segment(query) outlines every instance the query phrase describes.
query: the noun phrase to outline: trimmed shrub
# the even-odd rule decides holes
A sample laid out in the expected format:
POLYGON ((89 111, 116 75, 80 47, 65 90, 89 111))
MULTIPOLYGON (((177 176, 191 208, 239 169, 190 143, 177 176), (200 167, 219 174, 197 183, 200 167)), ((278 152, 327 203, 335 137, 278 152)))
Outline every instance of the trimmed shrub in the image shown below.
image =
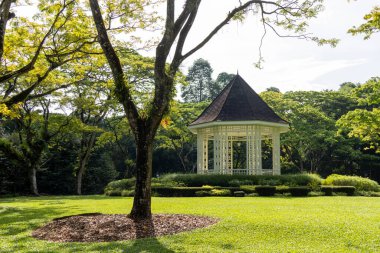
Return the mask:
POLYGON ((333 187, 333 192, 337 192, 346 193, 347 196, 353 196, 356 190, 357 189, 353 186, 337 186, 333 187))
POLYGON ((235 197, 245 197, 245 192, 243 191, 235 191, 234 194, 235 197))
POLYGON ((228 189, 213 189, 210 191, 211 195, 212 196, 231 196, 231 191, 228 189))
POLYGON ((120 190, 108 190, 110 191, 106 191, 105 194, 108 196, 121 196, 122 191, 120 190))
POLYGON ((283 186, 276 186, 276 193, 281 194, 289 193, 289 187, 287 186, 281 185, 283 186))
POLYGON ((312 188, 308 187, 302 186, 304 187, 289 187, 289 191, 292 196, 297 197, 303 197, 308 196, 308 195, 311 190, 311 189, 312 188))
POLYGON ((119 190, 121 194, 122 189, 123 190, 129 189, 134 187, 135 183, 135 178, 131 178, 127 179, 124 179, 110 182, 105 188, 104 191, 105 193, 111 191, 115 190, 119 190))
POLYGON ((152 191, 158 194, 160 195, 158 196, 169 197, 195 197, 196 195, 195 193, 198 191, 211 191, 211 189, 199 187, 156 187, 152 188, 152 191))
POLYGON ((224 187, 235 187, 245 185, 275 185, 298 186, 309 186, 313 188, 321 184, 322 180, 319 175, 313 174, 299 174, 277 175, 212 175, 190 174, 168 174, 161 177, 161 180, 165 180, 174 181, 178 183, 182 183, 189 187, 199 187, 203 185, 219 186, 224 187))
POLYGON ((321 190, 324 194, 326 196, 332 196, 333 194, 333 187, 331 186, 323 186, 322 185, 321 190))
POLYGON ((134 197, 135 193, 135 191, 133 190, 125 190, 121 191, 121 196, 124 197, 134 197))
POLYGON ((333 174, 329 176, 323 181, 324 186, 325 185, 344 186, 354 186, 357 190, 362 191, 376 191, 374 192, 380 191, 380 187, 378 183, 375 181, 370 179, 357 176, 349 176, 343 175, 333 174))
POLYGON ((202 197, 211 196, 211 192, 210 191, 200 190, 202 191, 197 191, 195 192, 195 196, 200 197, 202 197))
POLYGON ((236 191, 242 190, 240 191, 244 191, 244 192, 249 194, 250 193, 255 193, 256 191, 255 189, 256 187, 252 185, 243 185, 239 187, 241 188, 236 191))
POLYGON ((360 196, 373 197, 380 197, 380 192, 364 191, 357 191, 356 194, 360 196))
POLYGON ((255 188, 256 192, 260 195, 258 196, 274 196, 274 195, 276 191, 276 187, 274 186, 256 186, 255 188))

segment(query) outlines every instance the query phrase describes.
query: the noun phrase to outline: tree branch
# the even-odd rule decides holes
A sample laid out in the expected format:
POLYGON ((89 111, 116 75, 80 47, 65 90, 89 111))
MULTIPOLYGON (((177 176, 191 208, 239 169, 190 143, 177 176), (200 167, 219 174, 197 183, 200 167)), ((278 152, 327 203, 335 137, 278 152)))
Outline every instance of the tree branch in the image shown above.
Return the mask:
POLYGON ((137 122, 140 118, 136 107, 132 99, 130 89, 126 86, 125 82, 124 75, 120 61, 109 39, 102 15, 101 14, 100 8, 97 0, 89 0, 92 13, 98 34, 98 39, 106 57, 111 69, 114 79, 116 87, 115 92, 118 99, 123 105, 128 119, 135 133, 137 129, 137 122))

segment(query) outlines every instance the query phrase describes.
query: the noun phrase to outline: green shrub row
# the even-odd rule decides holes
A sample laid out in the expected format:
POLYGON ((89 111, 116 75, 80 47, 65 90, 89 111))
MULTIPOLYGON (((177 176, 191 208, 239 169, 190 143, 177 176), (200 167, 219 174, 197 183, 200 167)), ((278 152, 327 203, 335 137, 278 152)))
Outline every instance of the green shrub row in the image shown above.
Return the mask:
POLYGON ((343 175, 333 174, 329 176, 324 180, 322 181, 323 185, 344 186, 351 186, 355 187, 358 191, 372 191, 376 192, 380 191, 380 187, 378 183, 375 181, 370 179, 357 176, 349 176, 343 175))
POLYGON ((318 187, 322 182, 322 178, 315 174, 300 174, 278 175, 211 175, 189 174, 167 174, 162 177, 163 180, 172 181, 182 184, 189 187, 200 187, 204 185, 208 185, 226 187, 238 187, 244 185, 266 185, 275 186, 279 185, 294 186, 309 186, 313 188, 318 187))
POLYGON ((357 189, 353 186, 323 186, 322 185, 321 190, 326 196, 332 196, 334 192, 335 193, 346 193, 347 196, 353 196, 356 190, 357 189))

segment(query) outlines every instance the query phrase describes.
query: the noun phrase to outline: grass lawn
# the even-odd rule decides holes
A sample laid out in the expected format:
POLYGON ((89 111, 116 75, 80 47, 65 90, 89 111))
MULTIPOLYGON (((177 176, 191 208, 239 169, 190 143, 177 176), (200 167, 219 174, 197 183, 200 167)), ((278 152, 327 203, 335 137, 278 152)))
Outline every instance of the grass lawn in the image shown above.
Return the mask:
POLYGON ((90 212, 115 213, 120 214, 129 212, 132 202, 131 198, 92 196, 74 197, 47 197, 35 198, 25 197, 0 199, 0 252, 158 252, 162 253, 171 252, 352 252, 380 252, 380 198, 352 197, 269 198, 259 197, 247 197, 243 198, 223 197, 189 198, 153 198, 153 213, 178 213, 204 215, 218 217, 222 220, 219 223, 208 228, 183 233, 171 236, 131 241, 123 241, 108 243, 53 243, 36 240, 30 236, 33 229, 57 217, 90 212))

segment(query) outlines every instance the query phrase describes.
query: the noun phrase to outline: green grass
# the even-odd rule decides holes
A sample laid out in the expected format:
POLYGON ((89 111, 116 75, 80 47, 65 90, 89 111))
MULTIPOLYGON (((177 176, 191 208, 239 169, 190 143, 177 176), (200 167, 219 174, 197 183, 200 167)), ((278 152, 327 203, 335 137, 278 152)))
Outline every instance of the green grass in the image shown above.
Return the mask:
POLYGON ((0 199, 0 252, 158 252, 162 253, 175 252, 356 252, 380 252, 380 198, 356 197, 311 197, 307 198, 247 197, 243 198, 221 197, 191 198, 153 198, 153 204, 152 208, 154 213, 181 213, 214 216, 222 219, 219 223, 208 228, 182 233, 176 235, 156 238, 106 243, 55 243, 37 240, 30 236, 32 230, 55 218, 68 215, 92 212, 113 213, 128 213, 131 207, 132 198, 93 196, 83 197, 53 197, 31 198, 24 197, 0 199))

